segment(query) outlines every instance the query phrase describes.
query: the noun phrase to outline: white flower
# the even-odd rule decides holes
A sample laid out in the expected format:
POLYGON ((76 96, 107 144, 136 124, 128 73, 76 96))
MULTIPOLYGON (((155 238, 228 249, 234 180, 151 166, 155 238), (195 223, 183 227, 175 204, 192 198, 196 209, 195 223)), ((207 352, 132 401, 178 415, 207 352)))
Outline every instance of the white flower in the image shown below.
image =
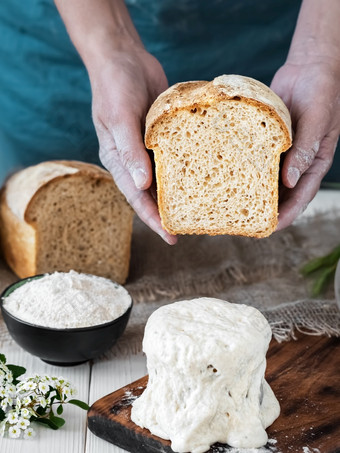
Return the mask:
POLYGON ((19 438, 21 433, 20 430, 21 429, 17 426, 11 426, 8 431, 9 433, 9 437, 12 438, 19 438))
POLYGON ((62 390, 62 396, 67 398, 68 397, 71 395, 71 389, 68 387, 64 387, 62 390))
POLYGON ((36 389, 37 387, 37 383, 30 381, 26 381, 24 384, 23 388, 28 391, 32 391, 36 389))
POLYGON ((12 372, 8 370, 6 378, 8 383, 11 383, 13 380, 13 376, 12 372))
POLYGON ((17 391, 20 392, 24 391, 24 387, 25 383, 26 382, 22 381, 18 383, 16 387, 17 387, 17 391))
POLYGON ((67 381, 61 376, 57 378, 57 380, 56 385, 62 387, 66 385, 67 385, 67 381))
POLYGON ((2 410, 5 411, 7 407, 8 404, 9 406, 9 398, 5 398, 1 401, 0 405, 2 410))
POLYGON ((18 421, 17 426, 19 426, 21 430, 26 430, 30 424, 30 421, 26 418, 20 418, 18 421))
POLYGON ((47 408, 46 407, 48 404, 48 399, 43 398, 45 397, 40 397, 38 401, 40 406, 43 408, 47 408))
POLYGON ((24 397, 21 401, 23 406, 27 406, 31 404, 32 398, 29 396, 24 397))
POLYGON ((5 388, 3 386, 0 390, 0 398, 2 397, 6 397, 7 393, 5 388))
POLYGON ((20 398, 17 398, 16 401, 16 406, 15 410, 18 412, 20 411, 22 404, 22 402, 20 398))
POLYGON ((16 394, 16 389, 15 385, 11 384, 7 384, 6 386, 6 390, 9 394, 14 395, 16 394))
POLYGON ((49 391, 49 385, 44 382, 40 382, 38 386, 39 390, 43 393, 45 394, 46 393, 49 391))
POLYGON ((28 409, 26 408, 22 408, 20 412, 20 415, 25 418, 30 418, 31 415, 28 409))
POLYGON ((7 421, 11 424, 16 424, 18 421, 18 414, 16 412, 12 411, 10 412, 9 412, 6 418, 7 421))
POLYGON ((25 439, 29 439, 35 437, 36 433, 35 432, 32 428, 27 428, 24 432, 24 437, 25 439))

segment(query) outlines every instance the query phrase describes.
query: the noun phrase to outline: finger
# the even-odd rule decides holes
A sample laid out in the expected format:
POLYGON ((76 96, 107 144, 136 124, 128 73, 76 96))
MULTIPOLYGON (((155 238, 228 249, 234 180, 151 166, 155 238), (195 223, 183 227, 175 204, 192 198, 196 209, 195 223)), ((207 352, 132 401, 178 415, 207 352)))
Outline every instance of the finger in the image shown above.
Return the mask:
POLYGON ((152 182, 152 168, 150 158, 146 150, 142 137, 141 123, 139 118, 135 115, 123 115, 116 120, 112 128, 111 132, 115 142, 116 148, 123 166, 128 172, 132 178, 136 188, 142 190, 149 188, 152 182))
POLYGON ((313 163, 310 167, 301 177, 298 183, 294 189, 291 189, 284 187, 280 195, 279 214, 279 221, 277 230, 280 230, 288 226, 305 210, 309 203, 315 196, 320 186, 322 179, 326 174, 331 166, 338 138, 335 133, 331 135, 326 136, 322 142, 319 152, 315 157, 313 163))
POLYGON ((127 170, 122 165, 116 153, 100 148, 100 156, 104 165, 111 173, 119 189, 125 196, 127 200, 142 221, 163 238, 168 244, 172 245, 177 242, 176 236, 170 234, 163 229, 156 202, 148 190, 144 191, 138 190, 135 186, 131 176, 127 170))
POLYGON ((325 131, 329 126, 328 114, 322 114, 322 110, 311 110, 309 109, 304 112, 297 121, 296 128, 296 132, 292 148, 288 152, 284 159, 281 176, 283 184, 289 188, 295 187, 300 178, 312 164, 319 151, 321 140, 325 135, 325 131))
POLYGON ((148 190, 146 191, 141 191, 135 188, 132 180, 128 181, 129 174, 126 174, 126 178, 120 178, 120 181, 127 181, 119 187, 125 195, 129 203, 142 221, 163 238, 168 244, 172 245, 177 242, 176 236, 170 234, 163 229, 159 215, 157 203, 148 190))
POLYGON ((291 101, 291 90, 286 86, 287 85, 282 83, 282 79, 278 73, 276 73, 271 83, 270 88, 281 98, 285 105, 289 108, 291 101))

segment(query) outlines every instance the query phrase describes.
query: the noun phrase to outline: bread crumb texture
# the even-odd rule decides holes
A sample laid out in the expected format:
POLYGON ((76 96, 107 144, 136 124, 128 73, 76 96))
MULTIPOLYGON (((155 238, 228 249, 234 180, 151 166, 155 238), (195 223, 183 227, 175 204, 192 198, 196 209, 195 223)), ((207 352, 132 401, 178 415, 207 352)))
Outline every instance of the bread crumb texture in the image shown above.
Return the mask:
MULTIPOLYGON (((36 189, 25 206, 20 205, 19 211, 11 194, 11 178, 7 184, 3 193, 1 214, 4 227, 2 237, 3 246, 8 263, 20 277, 48 272, 73 270, 109 278, 120 283, 126 282, 129 267, 133 212, 113 181, 109 173, 97 166, 71 161, 62 161, 57 164, 77 169, 77 171, 66 170, 64 174, 58 174, 44 180, 42 184, 35 183, 36 189), (25 224, 25 241, 15 240, 16 232, 21 224, 25 224), (23 215, 24 219, 17 216, 18 211, 23 215), (7 203, 11 199, 10 209, 7 203), (29 242, 33 247, 26 247, 29 242), (23 262, 30 263, 23 267, 23 262)), ((29 181, 31 172, 37 175, 37 167, 30 167, 20 172, 20 187, 16 184, 15 188, 17 192, 31 191, 25 182, 25 172, 29 181)), ((41 166, 41 175, 46 175, 46 169, 51 163, 45 162, 37 166, 41 166)))
POLYGON ((146 146, 154 151, 155 157, 159 208, 164 228, 173 234, 228 234, 261 237, 269 236, 277 227, 278 207, 278 186, 280 154, 291 146, 291 126, 289 113, 282 100, 266 86, 252 79, 239 76, 221 76, 210 82, 185 82, 170 88, 157 99, 148 114, 146 134, 146 146))

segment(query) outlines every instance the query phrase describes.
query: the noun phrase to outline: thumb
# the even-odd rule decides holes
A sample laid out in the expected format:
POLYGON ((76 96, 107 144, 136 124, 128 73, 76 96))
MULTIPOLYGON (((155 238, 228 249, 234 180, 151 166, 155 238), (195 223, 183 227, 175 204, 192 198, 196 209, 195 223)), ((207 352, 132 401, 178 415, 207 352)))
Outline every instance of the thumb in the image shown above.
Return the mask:
POLYGON ((282 181, 285 186, 289 188, 294 188, 301 177, 312 164, 320 148, 320 145, 326 133, 328 122, 328 115, 322 115, 321 111, 309 109, 302 113, 296 124, 296 131, 292 147, 288 152, 284 160, 282 171, 282 181))
POLYGON ((119 157, 123 166, 131 176, 137 189, 141 190, 145 190, 149 188, 152 182, 152 167, 150 159, 145 147, 142 136, 142 131, 140 119, 136 116, 132 115, 123 115, 115 123, 111 130, 119 157))

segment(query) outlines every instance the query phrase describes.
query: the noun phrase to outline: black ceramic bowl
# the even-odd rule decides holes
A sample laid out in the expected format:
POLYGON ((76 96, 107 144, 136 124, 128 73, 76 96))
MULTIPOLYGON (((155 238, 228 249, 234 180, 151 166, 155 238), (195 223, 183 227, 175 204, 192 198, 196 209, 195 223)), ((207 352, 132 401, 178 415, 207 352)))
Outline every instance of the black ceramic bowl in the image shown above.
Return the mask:
POLYGON ((54 365, 65 366, 69 366, 76 365, 97 357, 112 347, 125 330, 132 308, 132 302, 130 307, 124 314, 112 321, 107 323, 88 327, 63 329, 44 327, 28 323, 17 318, 8 312, 3 305, 3 300, 17 288, 34 279, 40 278, 44 275, 38 275, 38 276, 22 279, 6 288, 1 296, 1 308, 3 317, 9 332, 13 338, 22 348, 46 362, 54 365))

